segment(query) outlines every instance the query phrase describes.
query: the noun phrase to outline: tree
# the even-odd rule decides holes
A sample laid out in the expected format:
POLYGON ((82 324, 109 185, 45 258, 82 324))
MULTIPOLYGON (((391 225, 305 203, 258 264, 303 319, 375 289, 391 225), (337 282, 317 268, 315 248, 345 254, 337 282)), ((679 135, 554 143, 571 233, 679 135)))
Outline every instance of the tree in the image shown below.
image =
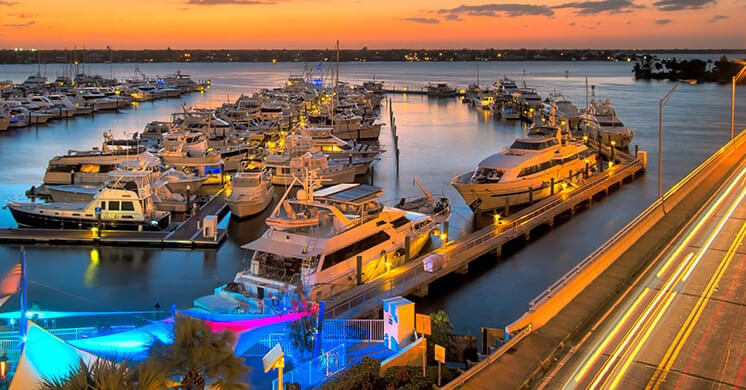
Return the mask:
POLYGON ((174 324, 174 343, 169 345, 157 342, 151 346, 149 361, 169 377, 176 377, 180 378, 181 389, 188 390, 203 389, 206 382, 222 390, 235 389, 245 389, 249 387, 240 380, 248 371, 241 358, 234 355, 233 347, 236 342, 236 337, 232 332, 213 333, 204 322, 191 318, 177 315, 174 324))
POLYGON ((450 321, 449 317, 445 311, 441 310, 430 314, 431 320, 431 328, 432 334, 427 337, 428 345, 427 347, 428 351, 428 361, 432 364, 434 364, 434 344, 437 344, 447 348, 449 344, 451 334, 453 330, 453 327, 450 321))
POLYGON ((167 377, 152 364, 144 363, 132 368, 128 362, 124 362, 117 364, 104 360, 98 360, 89 366, 81 360, 75 370, 65 377, 59 378, 43 379, 38 390, 158 390, 166 388, 167 377))

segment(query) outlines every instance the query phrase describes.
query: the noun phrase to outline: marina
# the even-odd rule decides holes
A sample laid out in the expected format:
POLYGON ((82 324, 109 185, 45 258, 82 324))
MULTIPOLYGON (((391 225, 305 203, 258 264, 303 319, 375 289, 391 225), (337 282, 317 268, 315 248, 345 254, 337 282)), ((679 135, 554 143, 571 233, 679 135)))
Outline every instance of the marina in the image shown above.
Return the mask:
MULTIPOLYGON (((236 310, 245 310, 242 305, 247 304, 250 312, 272 305, 270 298, 281 295, 281 289, 273 290, 263 285, 261 293, 253 289, 257 284, 251 279, 257 275, 245 271, 252 267, 251 252, 237 248, 255 242, 263 234, 280 238, 292 223, 292 229, 310 229, 327 217, 314 217, 314 213, 299 212, 293 206, 316 199, 320 202, 317 206, 327 207, 334 202, 343 202, 338 205, 342 211, 337 217, 343 227, 358 219, 366 220, 359 211, 342 210, 346 207, 362 207, 367 209, 366 197, 378 194, 384 207, 417 207, 421 211, 426 198, 448 199, 451 218, 449 222, 445 219, 439 220, 438 224, 428 228, 429 243, 416 244, 422 250, 421 254, 405 250, 395 256, 396 248, 391 249, 391 255, 385 255, 378 265, 387 264, 373 272, 373 268, 355 267, 355 255, 345 256, 346 261, 351 263, 341 275, 349 278, 348 286, 332 293, 314 288, 313 281, 310 287, 311 297, 323 297, 325 316, 345 321, 355 317, 370 317, 379 322, 379 308, 383 300, 400 296, 411 296, 417 302, 418 312, 437 306, 449 289, 443 289, 443 283, 456 280, 453 292, 475 275, 485 275, 484 258, 500 258, 497 271, 506 266, 502 262, 513 263, 529 252, 535 251, 558 234, 561 241, 564 233, 576 228, 590 218, 608 212, 609 208, 620 207, 617 203, 643 188, 651 174, 640 175, 650 165, 655 166, 654 159, 650 158, 648 150, 655 150, 643 137, 642 142, 643 146, 639 148, 633 145, 621 151, 616 142, 584 133, 581 129, 573 134, 572 130, 537 134, 543 143, 555 138, 557 145, 582 145, 598 157, 598 161, 577 157, 574 151, 562 156, 580 160, 582 164, 561 169, 571 169, 568 176, 550 180, 546 188, 528 186, 527 199, 523 201, 500 202, 496 207, 487 207, 476 216, 472 217, 473 202, 462 200, 458 192, 448 184, 453 177, 474 168, 481 158, 494 152, 504 145, 511 145, 515 139, 521 140, 527 134, 538 129, 564 125, 563 120, 570 120, 558 114, 559 104, 547 111, 545 116, 533 116, 525 127, 518 122, 513 124, 505 119, 484 115, 493 110, 475 109, 461 102, 460 97, 438 98, 423 96, 408 97, 393 95, 391 101, 382 107, 379 117, 389 119, 386 111, 395 108, 397 133, 400 138, 393 145, 386 132, 381 132, 380 145, 363 144, 360 140, 349 140, 354 154, 342 154, 344 149, 338 150, 326 143, 315 145, 337 154, 330 158, 326 169, 338 169, 343 166, 343 162, 330 163, 333 159, 344 160, 349 164, 356 159, 369 159, 370 166, 360 170, 361 176, 354 172, 351 179, 347 176, 341 183, 355 180, 354 187, 329 181, 320 190, 286 181, 275 186, 272 194, 265 192, 265 197, 249 214, 235 217, 228 211, 230 207, 223 198, 223 193, 228 200, 239 186, 237 178, 264 180, 261 170, 243 173, 238 165, 228 168, 217 160, 205 160, 201 150, 194 149, 179 158, 195 158, 188 155, 202 156, 200 161, 172 160, 167 169, 174 168, 183 173, 185 168, 192 168, 188 174, 170 182, 175 190, 180 182, 197 183, 187 175, 194 174, 194 167, 199 167, 198 171, 208 172, 203 167, 219 168, 220 174, 208 174, 200 185, 205 188, 193 188, 201 195, 200 203, 207 202, 196 212, 188 204, 184 209, 185 221, 162 232, 151 232, 100 230, 101 238, 96 239, 90 229, 81 231, 52 229, 41 230, 25 228, 17 229, 12 226, 0 234, 6 242, 17 244, 45 243, 41 246, 27 248, 32 253, 45 253, 47 244, 60 245, 62 253, 70 252, 73 260, 75 251, 70 245, 94 245, 103 253, 114 251, 138 252, 153 259, 169 255, 169 247, 194 248, 199 250, 192 252, 172 252, 185 254, 174 258, 175 262, 184 266, 187 273, 194 266, 195 254, 201 258, 202 264, 217 270, 213 279, 195 283, 188 294, 174 292, 170 294, 174 298, 164 298, 177 303, 178 308, 187 308, 195 304, 200 315, 209 315, 212 321, 236 310), (477 152, 469 153, 469 158, 459 162, 454 161, 452 166, 438 176, 433 176, 431 162, 425 162, 417 172, 412 171, 411 164, 423 164, 413 162, 412 148, 417 146, 422 134, 412 132, 425 118, 408 108, 413 107, 448 107, 447 115, 456 115, 469 124, 477 123, 481 126, 498 126, 505 134, 499 139, 490 138, 485 133, 481 136, 494 140, 477 152), (205 217, 215 215, 216 235, 208 239, 198 227, 207 223, 205 217), (231 295, 227 289, 231 282, 247 281, 243 289, 250 294, 242 298, 231 295), (143 247, 155 246, 163 249, 116 248, 120 245, 143 247), (350 197, 346 191, 358 188, 360 198, 350 197), (276 230, 274 233, 263 233, 267 225, 276 230), (209 192, 218 193, 212 197, 204 195, 209 192), (293 210, 291 214, 287 206, 282 206, 287 202, 293 210), (226 262, 223 258, 231 258, 234 263, 226 262), (300 190, 305 195, 294 194, 300 190), (393 153, 393 149, 398 149, 399 153, 393 153), (401 254, 404 258, 395 260, 401 254), (360 278, 361 273, 365 275, 365 279, 360 278), (286 195, 292 190, 294 195, 286 195), (238 299, 238 304, 230 299, 238 299), (264 206, 266 199, 271 200, 264 206), (546 194, 538 192, 546 190, 546 194), (201 294, 205 297, 197 299, 201 294)), ((265 139, 267 148, 281 150, 278 146, 283 144, 292 150, 297 147, 298 153, 290 152, 290 159, 306 155, 307 143, 330 138, 319 133, 315 140, 312 130, 294 139, 291 135, 265 139)), ((300 257, 320 255, 317 265, 321 271, 331 252, 324 250, 314 251, 322 246, 320 241, 313 242, 303 239, 296 243, 299 268, 308 267, 300 257)), ((209 144, 221 126, 219 122, 206 122, 211 124, 199 132, 206 134, 205 142, 209 144)), ((154 120, 160 120, 179 109, 173 106, 164 108, 158 116, 142 117, 142 123, 150 123, 154 120)), ((371 249, 370 253, 362 252, 364 266, 370 267, 380 254, 377 249, 371 249)), ((244 160, 254 162, 247 165, 261 166, 263 158, 246 148, 244 160)), ((221 88, 219 79, 207 75, 214 81, 210 93, 198 97, 207 99, 221 88)), ((292 115, 275 117, 281 129, 284 123, 291 125, 295 120, 292 115)), ((237 104, 242 100, 228 99, 228 103, 217 101, 204 106, 217 107, 224 104, 237 104)), ((612 233, 615 226, 626 220, 617 216, 612 219, 613 223, 605 226, 612 233)), ((584 80, 574 80, 574 92, 588 90, 582 86, 584 80)), ((625 124, 631 121, 638 137, 640 129, 625 111, 625 124)), ((500 315, 506 323, 515 319, 517 315, 500 315)), ((345 137, 351 137, 358 132, 348 130, 339 134, 345 137)), ((442 119, 437 113, 430 112, 432 122, 442 119)), ((502 323, 480 324, 477 326, 501 327, 502 323)), ((274 165, 275 171, 266 171, 268 175, 285 168, 280 165, 274 165)), ((516 303, 513 311, 517 313, 521 310, 520 303, 516 303)), ((625 105, 617 102, 614 107, 621 111, 625 105)), ((191 199, 191 183, 185 199, 191 199)), ((258 249, 260 244, 251 244, 248 249, 258 249)), ((442 137, 445 132, 435 131, 434 136, 442 137)), ((299 169, 293 176, 297 179, 303 171, 299 169)), ((531 294, 530 288, 517 295, 531 294)), ((141 303, 131 302, 135 306, 143 308, 142 299, 141 303)), ((376 206, 370 216, 379 215, 376 206)), ((76 174, 69 180, 79 186, 75 179, 76 174)), ((167 282, 158 289, 169 285, 173 286, 173 282, 167 282)), ((287 82, 280 80, 274 85, 283 85, 287 82)), ((593 245, 592 239, 582 245, 593 245)), ((133 274, 122 278, 133 280, 133 274)), ((602 240, 604 235, 598 235, 595 240, 602 240)), ((324 353, 335 351, 331 346, 324 353)), ((289 255, 288 247, 281 253, 289 255)), ((350 144, 335 143, 338 147, 350 144)), ((15 187, 23 192, 28 188, 15 187)), ((442 155, 436 160, 425 161, 442 161, 442 155)), ((247 142, 256 138, 246 137, 247 142)), ((231 127, 237 126, 225 120, 231 127)), ((431 145, 437 151, 439 145, 431 145)), ((266 250, 268 246, 262 246, 260 250, 266 250)), ((582 251, 582 246, 573 250, 582 251)), ((182 185, 181 193, 187 189, 182 185)), ((537 106, 536 111, 544 111, 537 106)), ((143 108, 138 106, 136 113, 143 108)), ((8 213, 3 218, 7 221, 8 213)), ((254 259, 261 258, 254 254, 254 259)), ((456 82, 448 84, 461 85, 456 82)), ((536 287, 542 286, 538 281, 536 287)), ((80 180, 85 177, 81 173, 80 180)), ((585 228, 593 228, 592 224, 585 228)), ((188 311, 194 309, 178 309, 188 311)), ((43 270, 39 276, 43 277, 43 270)))

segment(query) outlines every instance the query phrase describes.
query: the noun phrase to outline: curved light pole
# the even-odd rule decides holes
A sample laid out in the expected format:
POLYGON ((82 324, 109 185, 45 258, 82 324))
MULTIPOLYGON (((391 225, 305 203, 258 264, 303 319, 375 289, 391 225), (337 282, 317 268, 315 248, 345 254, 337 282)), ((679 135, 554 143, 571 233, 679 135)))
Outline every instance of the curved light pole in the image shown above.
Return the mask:
POLYGON ((731 139, 735 138, 734 137, 734 128, 735 106, 735 90, 737 82, 741 79, 746 71, 746 63, 740 63, 745 66, 741 69, 737 75, 733 76, 732 81, 731 105, 731 139))
POLYGON ((663 98, 659 100, 659 115, 658 154, 658 198, 662 200, 662 125, 662 114, 664 105, 669 101, 672 95, 678 87, 680 83, 678 80, 674 85, 669 91, 663 98))

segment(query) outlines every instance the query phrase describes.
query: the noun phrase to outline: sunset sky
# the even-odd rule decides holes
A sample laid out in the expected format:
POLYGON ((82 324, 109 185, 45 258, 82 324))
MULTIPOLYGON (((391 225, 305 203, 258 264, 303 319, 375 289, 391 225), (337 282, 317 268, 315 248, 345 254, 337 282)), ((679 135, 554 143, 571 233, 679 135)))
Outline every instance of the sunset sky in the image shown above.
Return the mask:
POLYGON ((115 49, 162 48, 330 48, 338 38, 343 48, 463 48, 735 48, 746 48, 746 29, 740 23, 746 20, 746 0, 539 0, 507 2, 456 0, 133 0, 125 1, 91 0, 0 0, 0 48, 103 48, 110 46, 115 49))

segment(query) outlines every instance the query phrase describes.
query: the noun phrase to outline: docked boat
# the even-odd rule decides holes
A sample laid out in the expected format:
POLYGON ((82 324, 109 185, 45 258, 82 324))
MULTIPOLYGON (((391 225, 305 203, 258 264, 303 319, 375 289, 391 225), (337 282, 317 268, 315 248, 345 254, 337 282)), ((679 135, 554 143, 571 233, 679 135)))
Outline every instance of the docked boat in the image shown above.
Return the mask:
POLYGON ((208 145, 205 135, 199 132, 189 132, 173 131, 163 135, 162 144, 163 148, 159 153, 162 157, 173 156, 180 156, 184 155, 192 157, 201 156, 207 151, 208 145))
POLYGON ((291 135, 286 138, 286 149, 280 154, 269 154, 264 159, 264 166, 268 168, 272 176, 272 183, 276 185, 290 185, 297 182, 295 178, 304 176, 306 170, 317 170, 324 185, 330 185, 353 182, 360 168, 350 164, 338 163, 330 164, 328 157, 317 149, 311 146, 310 136, 291 135))
POLYGON ((572 139, 558 127, 552 123, 548 126, 533 126, 527 136, 516 139, 513 144, 504 150, 488 157, 479 163, 476 170, 454 177, 451 182, 470 208, 475 212, 479 212, 526 204, 545 198, 555 191, 562 188, 562 184, 580 180, 584 172, 594 170, 596 163, 596 156, 585 144, 572 139))
POLYGON ((234 283, 240 285, 245 295, 259 301, 275 299, 286 291, 295 289, 298 284, 309 290, 309 297, 314 300, 319 300, 375 278, 415 257, 424 246, 437 224, 430 215, 384 207, 379 201, 382 189, 362 184, 341 184, 317 191, 312 190, 315 186, 311 180, 306 179, 303 188, 292 201, 287 198, 287 192, 266 222, 271 227, 258 239, 241 247, 254 251, 249 267, 235 276, 234 283))
POLYGON ((426 88, 427 94, 428 96, 441 98, 454 97, 458 95, 457 89, 450 87, 444 83, 438 83, 436 84, 428 84, 426 88))
POLYGON ((611 105, 611 101, 607 99, 606 101, 600 104, 593 100, 590 107, 580 120, 579 127, 582 134, 598 141, 605 145, 609 146, 613 145, 619 149, 626 149, 629 145, 634 136, 634 131, 626 127, 617 115, 615 110, 611 105))
POLYGON ((550 93, 543 110, 543 115, 547 120, 551 114, 551 108, 552 106, 556 107, 556 116, 557 124, 564 128, 565 127, 572 129, 576 129, 580 121, 580 117, 581 115, 579 109, 567 98, 563 95, 558 93, 550 93))
POLYGON ((94 148, 90 150, 78 151, 70 150, 66 155, 56 156, 51 159, 44 176, 44 184, 49 185, 79 184, 86 185, 97 185, 104 184, 109 177, 108 173, 117 169, 118 166, 131 162, 142 169, 155 170, 160 170, 160 160, 152 154, 146 151, 145 146, 120 145, 112 146, 110 140, 103 143, 102 148, 94 148))
POLYGON ((312 128, 302 128, 300 131, 302 135, 311 137, 312 145, 331 158, 347 159, 352 158, 377 159, 382 151, 377 142, 352 142, 343 140, 333 135, 333 130, 330 128, 323 128, 316 127, 312 128))
POLYGON ((161 178, 166 181, 166 185, 170 191, 181 194, 194 193, 207 181, 208 177, 206 176, 200 176, 192 174, 188 174, 182 171, 171 168, 162 173, 161 178))
POLYGON ((112 230, 147 230, 151 231, 164 229, 169 225, 170 213, 157 210, 150 196, 140 197, 136 191, 103 187, 90 202, 61 203, 11 202, 6 205, 19 226, 26 227, 59 229, 57 228, 88 229, 95 227, 112 230))
POLYGON ((503 78, 495 82, 494 85, 497 89, 498 95, 505 97, 510 97, 518 88, 517 84, 512 80, 503 75, 503 78))
POLYGON ((271 175, 268 171, 260 171, 256 172, 237 172, 232 177, 230 195, 226 196, 225 199, 233 215, 239 218, 249 217, 260 213, 268 207, 274 198, 274 189, 272 184, 271 175))
POLYGON ((505 99, 500 106, 500 114, 502 118, 507 119, 520 119, 520 109, 516 103, 513 99, 505 99))
POLYGON ((417 212, 423 214, 431 215, 436 223, 442 224, 450 218, 451 211, 450 200, 444 196, 437 199, 415 178, 413 178, 413 184, 417 185, 422 192, 424 196, 405 198, 401 198, 395 207, 402 210, 417 212))

